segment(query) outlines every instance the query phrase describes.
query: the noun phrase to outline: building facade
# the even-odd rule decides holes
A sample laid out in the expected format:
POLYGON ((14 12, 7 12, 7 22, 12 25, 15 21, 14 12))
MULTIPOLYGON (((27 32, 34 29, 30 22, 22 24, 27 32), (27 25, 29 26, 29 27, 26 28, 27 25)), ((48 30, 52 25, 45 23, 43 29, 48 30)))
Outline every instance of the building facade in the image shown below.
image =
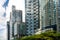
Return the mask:
POLYGON ((20 10, 16 10, 15 6, 12 6, 12 12, 10 14, 10 22, 11 34, 12 39, 14 39, 16 37, 20 37, 20 29, 22 21, 22 11, 20 10))
POLYGON ((56 11, 57 18, 56 16, 57 26, 57 32, 60 32, 60 0, 57 1, 56 9, 57 13, 56 11))
POLYGON ((40 10, 40 5, 39 0, 25 0, 25 16, 26 28, 26 35, 34 35, 35 34, 37 29, 40 28, 40 21, 38 20, 40 20, 39 16, 40 18, 40 12, 39 8, 40 10))
POLYGON ((46 30, 56 30, 56 6, 54 1, 52 0, 41 0, 40 3, 40 15, 41 13, 40 17, 41 19, 39 20, 41 20, 40 22, 41 26, 40 24, 41 29, 45 31, 46 30))

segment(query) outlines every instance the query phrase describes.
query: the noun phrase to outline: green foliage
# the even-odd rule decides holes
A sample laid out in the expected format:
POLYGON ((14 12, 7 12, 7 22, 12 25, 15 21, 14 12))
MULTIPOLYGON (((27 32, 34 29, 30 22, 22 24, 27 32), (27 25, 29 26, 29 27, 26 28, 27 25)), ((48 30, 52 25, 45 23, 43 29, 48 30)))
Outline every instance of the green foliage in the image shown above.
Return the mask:
POLYGON ((40 34, 29 36, 22 37, 20 40, 60 40, 60 33, 58 33, 54 31, 47 31, 45 32, 40 34))

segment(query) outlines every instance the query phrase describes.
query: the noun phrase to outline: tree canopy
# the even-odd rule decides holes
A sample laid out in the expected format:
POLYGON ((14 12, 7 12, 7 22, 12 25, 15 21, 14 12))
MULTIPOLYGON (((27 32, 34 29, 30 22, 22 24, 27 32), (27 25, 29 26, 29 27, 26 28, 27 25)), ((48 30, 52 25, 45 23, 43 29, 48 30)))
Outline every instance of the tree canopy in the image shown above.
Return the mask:
POLYGON ((40 34, 29 36, 22 37, 20 40, 60 40, 60 33, 53 31, 47 31, 45 32, 40 34))

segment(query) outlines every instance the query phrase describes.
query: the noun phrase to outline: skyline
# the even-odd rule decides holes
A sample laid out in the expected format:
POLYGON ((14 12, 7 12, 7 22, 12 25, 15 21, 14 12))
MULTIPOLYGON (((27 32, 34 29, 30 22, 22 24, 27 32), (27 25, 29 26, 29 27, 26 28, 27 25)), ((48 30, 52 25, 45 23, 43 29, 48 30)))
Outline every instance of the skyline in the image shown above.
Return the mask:
POLYGON ((5 0, 2 1, 2 0, 0 2, 0 37, 3 38, 5 38, 1 40, 4 40, 6 38, 7 32, 6 33, 7 27, 6 26, 6 22, 9 21, 10 15, 10 13, 12 9, 12 5, 15 5, 17 10, 22 10, 23 14, 23 20, 25 23, 25 4, 24 6, 25 2, 24 0, 9 0, 8 6, 6 8, 6 17, 3 16, 3 15, 5 11, 5 9, 2 5, 7 1, 5 0))

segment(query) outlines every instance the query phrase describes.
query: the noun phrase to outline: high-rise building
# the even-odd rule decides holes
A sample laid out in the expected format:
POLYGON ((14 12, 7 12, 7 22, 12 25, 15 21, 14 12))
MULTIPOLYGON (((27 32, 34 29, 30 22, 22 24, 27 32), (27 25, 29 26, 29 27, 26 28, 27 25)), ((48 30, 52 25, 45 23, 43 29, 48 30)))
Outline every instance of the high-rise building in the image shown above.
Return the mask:
POLYGON ((7 25, 7 40, 10 40, 10 22, 8 20, 7 25))
POLYGON ((13 39, 16 37, 20 37, 20 29, 22 21, 22 11, 20 10, 16 10, 15 6, 12 6, 12 12, 10 14, 10 22, 11 34, 13 36, 10 36, 14 38, 13 39))
POLYGON ((36 31, 39 27, 40 29, 40 4, 39 0, 25 0, 25 15, 26 27, 26 35, 33 35, 38 31, 36 31))
POLYGON ((16 12, 16 17, 14 25, 14 35, 16 35, 16 34, 20 36, 20 32, 21 34, 20 29, 20 28, 22 25, 22 11, 20 10, 16 10, 15 14, 16 12))
POLYGON ((40 18, 41 22, 40 20, 40 25, 41 29, 45 31, 46 30, 52 30, 50 29, 55 30, 56 30, 56 9, 55 2, 52 0, 41 0, 40 3, 40 15, 41 13, 40 18))
POLYGON ((56 12, 57 10, 56 14, 57 18, 56 16, 57 28, 57 32, 60 32, 60 0, 58 0, 56 6, 56 12))

